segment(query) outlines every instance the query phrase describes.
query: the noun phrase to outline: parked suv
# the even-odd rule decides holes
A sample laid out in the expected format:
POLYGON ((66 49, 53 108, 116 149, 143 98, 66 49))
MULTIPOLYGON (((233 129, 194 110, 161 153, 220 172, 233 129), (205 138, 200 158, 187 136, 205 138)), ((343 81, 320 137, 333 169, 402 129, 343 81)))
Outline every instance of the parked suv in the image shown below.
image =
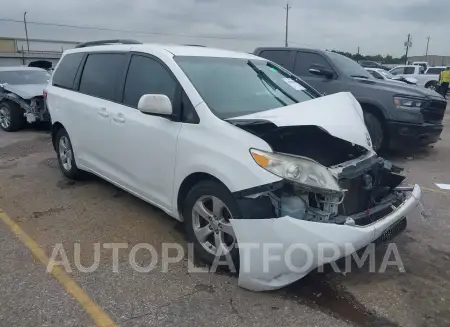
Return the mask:
POLYGON ((255 55, 272 60, 295 74, 322 93, 329 94, 345 91, 351 92, 360 103, 364 112, 364 118, 372 139, 375 151, 385 146, 396 149, 430 144, 438 141, 443 128, 442 121, 446 107, 446 100, 440 95, 433 91, 395 82, 385 81, 375 79, 363 68, 353 60, 337 53, 319 50, 292 48, 259 48, 254 51, 255 55))
POLYGON ((348 254, 361 248, 372 242, 386 241, 406 228, 406 218, 413 218, 422 212, 420 186, 402 187, 403 178, 398 168, 378 157, 372 148, 360 105, 349 92, 323 97, 293 74, 273 63, 254 55, 202 47, 135 44, 101 45, 97 43, 81 45, 64 53, 47 88, 47 103, 52 119, 52 138, 61 171, 69 178, 78 178, 83 171, 93 173, 138 197, 162 209, 170 216, 183 222, 188 240, 193 243, 197 256, 211 264, 217 259, 231 266, 239 266, 239 285, 254 290, 266 290, 279 288, 301 278, 314 268, 348 254), (321 246, 328 242, 339 252, 327 258, 320 254, 321 246), (271 257, 267 258, 265 245, 274 243, 282 246, 271 247, 271 257), (310 252, 291 251, 300 242, 310 252))

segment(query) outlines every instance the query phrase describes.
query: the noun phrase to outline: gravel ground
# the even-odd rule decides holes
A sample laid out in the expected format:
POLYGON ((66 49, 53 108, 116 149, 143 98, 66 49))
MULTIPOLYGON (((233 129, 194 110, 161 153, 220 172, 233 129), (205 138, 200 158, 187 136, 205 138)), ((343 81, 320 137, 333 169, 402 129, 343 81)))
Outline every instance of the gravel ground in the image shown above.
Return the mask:
MULTIPOLYGON (((213 324, 217 326, 408 326, 450 326, 450 234, 449 209, 450 191, 439 190, 434 183, 450 183, 448 172, 450 165, 450 130, 447 126, 440 142, 433 148, 401 155, 388 155, 389 159, 404 167, 409 183, 419 183, 424 189, 424 204, 432 218, 428 221, 409 221, 407 230, 395 240, 406 270, 404 274, 395 267, 388 267, 385 273, 373 273, 366 267, 352 269, 351 273, 341 274, 326 269, 325 273, 315 272, 298 282, 279 291, 262 293, 249 292, 238 287, 236 277, 226 273, 188 273, 187 260, 170 265, 168 273, 163 273, 160 264, 150 273, 140 273, 131 268, 128 255, 132 246, 139 243, 150 243, 160 252, 163 242, 185 243, 180 224, 157 209, 94 177, 81 182, 72 182, 65 179, 59 171, 48 133, 31 129, 17 133, 0 133, 0 209, 6 212, 50 257, 56 243, 62 243, 72 269, 70 276, 119 326, 200 326, 213 324), (118 271, 114 273, 111 249, 100 248, 100 265, 94 272, 84 273, 76 269, 74 255, 76 242, 81 248, 81 264, 88 266, 92 264, 94 243, 127 243, 128 249, 119 250, 118 271)), ((58 282, 45 272, 45 267, 34 258, 22 242, 0 220, 0 326, 91 326, 95 325, 83 308, 58 282)), ((145 250, 137 253, 138 264, 145 265, 150 260, 145 250)), ((381 247, 377 252, 376 263, 378 268, 385 253, 381 247)), ((450 125, 450 113, 445 118, 445 125, 450 125)))

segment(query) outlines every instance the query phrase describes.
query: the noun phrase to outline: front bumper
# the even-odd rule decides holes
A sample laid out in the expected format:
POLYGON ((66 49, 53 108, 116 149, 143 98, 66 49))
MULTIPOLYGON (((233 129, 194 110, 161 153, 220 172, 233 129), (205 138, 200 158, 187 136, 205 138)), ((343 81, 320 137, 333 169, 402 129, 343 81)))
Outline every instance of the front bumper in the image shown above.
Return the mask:
POLYGON ((313 269, 348 255, 383 237, 389 231, 391 226, 397 225, 402 220, 406 218, 414 218, 422 214, 422 207, 420 201, 422 189, 416 184, 404 202, 388 215, 367 226, 358 226, 340 225, 332 223, 323 223, 300 220, 288 216, 266 219, 235 219, 231 221, 239 247, 240 261, 239 286, 256 291, 260 291, 277 289, 292 283, 308 274, 313 269), (335 251, 331 257, 326 253, 332 244, 334 250, 338 249, 338 257, 335 251))
POLYGON ((438 142, 443 129, 443 124, 433 124, 429 123, 419 124, 404 123, 398 122, 389 122, 388 125, 390 145, 390 149, 414 148, 431 144, 438 142))

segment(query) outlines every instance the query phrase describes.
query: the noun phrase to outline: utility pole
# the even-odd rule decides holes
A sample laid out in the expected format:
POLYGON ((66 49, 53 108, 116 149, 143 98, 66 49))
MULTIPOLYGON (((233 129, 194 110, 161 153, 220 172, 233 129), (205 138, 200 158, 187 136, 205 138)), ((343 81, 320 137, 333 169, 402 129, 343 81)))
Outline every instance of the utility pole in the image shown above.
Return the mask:
POLYGON ((427 38, 426 55, 425 53, 426 59, 428 62, 428 55, 429 43, 431 38, 429 35, 427 38))
POLYGON ((405 64, 407 64, 408 58, 408 53, 409 49, 412 45, 411 39, 411 35, 409 32, 407 40, 404 44, 404 45, 406 48, 406 52, 405 56, 406 56, 405 60, 405 64))
POLYGON ((25 29, 26 39, 28 54, 30 50, 29 47, 29 43, 28 36, 27 27, 26 16, 27 12, 24 12, 23 18, 25 29))
POLYGON ((287 2, 286 7, 284 7, 286 10, 286 24, 285 29, 286 27, 285 36, 285 47, 288 47, 288 31, 289 15, 289 9, 292 7, 289 4, 289 2, 287 2))
POLYGON ((360 53, 360 47, 358 45, 357 51, 358 57, 360 53))

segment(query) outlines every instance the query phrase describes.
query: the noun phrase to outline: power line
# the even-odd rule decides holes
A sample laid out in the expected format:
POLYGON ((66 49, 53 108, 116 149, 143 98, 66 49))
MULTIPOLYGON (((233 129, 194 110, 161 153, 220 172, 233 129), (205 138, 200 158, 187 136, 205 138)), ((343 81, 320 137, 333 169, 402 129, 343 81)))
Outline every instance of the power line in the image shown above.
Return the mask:
MULTIPOLYGON (((27 21, 28 25, 48 26, 55 27, 61 27, 81 29, 114 32, 118 32, 140 34, 146 35, 163 36, 187 37, 192 38, 215 39, 227 40, 248 41, 267 41, 267 39, 256 39, 239 37, 211 36, 194 35, 169 33, 151 32, 139 30, 113 29, 115 28, 100 27, 81 25, 75 25, 43 22, 27 21)), ((0 18, 0 22, 10 22, 19 23, 23 24, 23 21, 14 19, 0 18)), ((282 42, 282 40, 271 40, 273 41, 282 42)), ((301 44, 303 43, 295 42, 291 41, 292 43, 301 44)), ((303 45, 307 46, 306 44, 303 45)))

